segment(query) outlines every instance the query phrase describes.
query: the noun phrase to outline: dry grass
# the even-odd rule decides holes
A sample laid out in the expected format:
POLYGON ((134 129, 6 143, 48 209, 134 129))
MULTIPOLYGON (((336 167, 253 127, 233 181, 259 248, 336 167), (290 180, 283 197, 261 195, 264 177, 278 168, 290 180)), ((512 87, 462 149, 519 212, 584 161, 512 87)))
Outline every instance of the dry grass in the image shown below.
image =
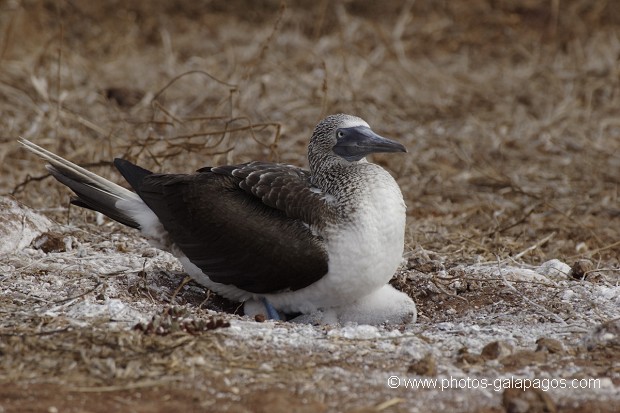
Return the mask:
MULTIPOLYGON (((314 124, 326 113, 342 111, 360 114, 380 132, 405 142, 411 153, 408 157, 376 157, 397 175, 409 206, 411 249, 418 246, 471 259, 479 255, 485 260, 513 255, 553 233, 553 237, 522 258, 531 263, 554 257, 570 260, 583 256, 615 266, 620 250, 618 180, 620 169, 620 122, 616 114, 620 103, 618 58, 620 51, 615 2, 563 1, 556 10, 550 2, 432 2, 388 3, 384 9, 361 3, 324 3, 314 8, 268 1, 248 14, 243 2, 215 3, 210 13, 196 8, 191 2, 155 3, 147 9, 138 1, 126 4, 28 3, 5 5, 0 84, 2 119, 2 191, 10 192, 29 175, 42 175, 39 162, 16 147, 15 136, 30 138, 86 164, 103 165, 99 170, 109 175, 107 162, 114 156, 124 156, 157 170, 190 171, 200 166, 260 158, 305 164, 305 145, 314 124)), ((58 189, 46 180, 38 187, 19 187, 15 195, 33 205, 51 207, 50 194, 57 198, 58 189), (44 193, 45 204, 32 199, 35 193, 44 193)))
MULTIPOLYGON (((579 259, 590 259, 611 284, 618 282, 620 257, 620 4, 613 1, 482 0, 437 2, 432 0, 371 2, 353 1, 213 1, 208 3, 155 1, 99 2, 59 1, 11 1, 0 4, 0 193, 11 194, 27 205, 46 210, 56 221, 83 226, 94 221, 93 214, 55 208, 66 204, 67 192, 46 175, 39 160, 19 148, 15 140, 20 135, 119 181, 109 162, 115 156, 126 157, 156 171, 189 172, 203 166, 260 159, 305 165, 305 147, 313 127, 326 113, 347 112, 362 116, 381 134, 401 141, 410 149, 407 156, 375 156, 396 175, 408 205, 408 256, 444 262, 449 270, 462 263, 514 261, 535 265, 556 257, 570 264, 579 259)), ((441 304, 461 308, 452 279, 428 278, 421 289, 411 291, 427 314, 443 317, 441 304), (435 288, 445 301, 427 303, 421 293, 435 288)), ((59 330, 65 343, 97 340, 95 335, 59 330)), ((129 351, 121 374, 131 375, 143 359, 129 351)), ((94 366, 89 374, 100 385, 111 366, 94 366)), ((490 294, 506 287, 501 279, 482 288, 490 294)), ((30 338, 11 340, 28 352, 30 338)), ((157 345, 174 347, 173 338, 160 338, 157 345)), ((26 330, 54 321, 32 320, 26 330)), ((74 356, 62 359, 61 368, 69 367, 74 356)), ((137 350, 149 343, 123 343, 137 350)), ((135 334, 118 340, 148 340, 135 334)), ((396 281, 407 290, 407 277, 396 281)))

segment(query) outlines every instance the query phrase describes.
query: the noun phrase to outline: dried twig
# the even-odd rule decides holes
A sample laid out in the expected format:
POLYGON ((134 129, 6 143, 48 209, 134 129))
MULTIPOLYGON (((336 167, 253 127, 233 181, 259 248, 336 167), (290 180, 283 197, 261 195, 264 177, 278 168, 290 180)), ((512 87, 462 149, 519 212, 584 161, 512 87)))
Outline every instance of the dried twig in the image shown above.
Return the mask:
POLYGON ((515 261, 518 260, 526 254, 530 252, 535 250, 546 243, 556 235, 556 232, 552 232, 552 233, 546 236, 534 244, 514 256, 513 258, 515 261))

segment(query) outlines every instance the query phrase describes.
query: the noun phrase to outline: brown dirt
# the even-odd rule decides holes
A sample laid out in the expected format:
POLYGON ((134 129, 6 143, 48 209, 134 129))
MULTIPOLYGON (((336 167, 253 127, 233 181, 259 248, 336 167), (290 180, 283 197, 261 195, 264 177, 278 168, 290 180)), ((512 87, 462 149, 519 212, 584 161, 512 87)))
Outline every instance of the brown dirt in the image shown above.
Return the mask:
MULTIPOLYGON (((395 391, 384 386, 388 371, 402 372, 431 352, 436 359, 438 378, 460 371, 479 377, 516 374, 609 378, 607 393, 549 392, 557 412, 618 411, 620 400, 620 349, 611 322, 618 316, 609 294, 620 283, 620 3, 612 1, 481 0, 384 2, 340 1, 153 1, 56 1, 0 2, 0 190, 64 225, 47 252, 3 256, 0 283, 0 411, 223 411, 499 411, 510 410, 511 394, 395 391), (189 172, 202 166, 261 159, 304 165, 307 140, 315 123, 327 113, 349 112, 365 118, 376 131, 405 143, 409 155, 374 157, 396 176, 408 204, 407 265, 392 282, 417 300, 421 320, 408 338, 348 339, 345 331, 318 328, 311 344, 280 344, 269 336, 219 329, 194 335, 180 330, 165 336, 149 336, 113 321, 76 321, 67 315, 72 303, 90 297, 115 298, 151 314, 171 303, 187 307, 195 320, 211 317, 210 309, 234 312, 237 306, 209 295, 192 282, 172 296, 183 277, 176 265, 146 247, 133 232, 112 224, 96 225, 93 213, 66 207, 67 191, 47 176, 39 160, 19 148, 15 138, 21 135, 120 183, 109 162, 120 155, 157 171, 189 172), (58 240, 64 235, 100 254, 123 253, 146 268, 114 275, 79 272, 58 240), (522 278, 505 280, 493 265, 535 269, 552 258, 574 266, 575 276, 560 281, 522 278), (504 360, 483 360, 481 347, 496 340, 511 341, 517 353, 504 360), (562 342, 565 352, 535 352, 539 333, 562 342), (56 298, 26 288, 29 279, 45 284, 56 298)), ((549 411, 541 395, 527 393, 519 406, 529 402, 549 411)), ((261 328, 310 333, 296 327, 265 324, 261 328)))

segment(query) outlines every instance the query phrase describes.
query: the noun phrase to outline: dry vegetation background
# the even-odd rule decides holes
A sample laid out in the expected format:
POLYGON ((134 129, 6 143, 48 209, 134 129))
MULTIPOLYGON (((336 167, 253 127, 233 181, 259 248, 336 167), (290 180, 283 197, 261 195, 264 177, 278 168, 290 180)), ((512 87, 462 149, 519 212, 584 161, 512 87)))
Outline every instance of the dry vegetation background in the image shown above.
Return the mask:
POLYGON ((550 236, 549 240, 525 258, 534 263, 553 257, 569 259, 584 257, 615 265, 620 251, 620 203, 617 196, 620 171, 620 137, 619 40, 620 4, 613 1, 476 1, 296 2, 286 5, 275 1, 79 2, 59 1, 10 1, 2 3, 0 57, 2 192, 11 192, 37 207, 50 206, 60 189, 43 185, 14 188, 28 176, 42 175, 40 162, 17 148, 15 136, 24 136, 85 164, 101 164, 99 171, 110 175, 108 161, 114 156, 125 156, 156 170, 187 171, 206 165, 263 158, 305 164, 305 145, 315 123, 325 114, 344 111, 362 116, 379 132, 404 142, 411 152, 407 157, 381 157, 398 178, 408 203, 410 244, 468 259, 510 256, 550 236), (44 204, 32 199, 37 192, 45 194, 44 204))
POLYGON ((0 192, 46 213, 60 223, 82 226, 94 223, 94 214, 56 207, 67 204, 67 192, 47 177, 40 161, 17 146, 16 139, 20 135, 118 181, 109 161, 119 155, 156 171, 190 172, 202 166, 261 159, 306 165, 305 148, 314 125, 326 114, 344 112, 364 117, 378 133, 403 142, 409 149, 407 156, 375 156, 374 160, 391 170, 401 186, 408 208, 408 255, 438 257, 449 264, 511 260, 534 266, 556 257, 569 264, 585 258, 613 284, 618 285, 620 253, 620 2, 599 0, 311 1, 240 0, 224 1, 5 1, 0 3, 0 192))

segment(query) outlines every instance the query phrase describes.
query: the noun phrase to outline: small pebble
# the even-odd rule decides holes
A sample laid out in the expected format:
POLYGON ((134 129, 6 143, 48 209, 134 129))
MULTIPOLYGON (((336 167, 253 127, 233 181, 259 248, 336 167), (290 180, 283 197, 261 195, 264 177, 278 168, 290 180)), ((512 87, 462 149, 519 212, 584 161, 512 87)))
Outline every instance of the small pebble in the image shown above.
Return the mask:
POLYGON ((565 279, 569 276, 571 269, 569 265, 557 259, 553 259, 543 263, 538 267, 536 271, 541 274, 551 278, 561 279, 565 279))
POLYGON ((506 368, 518 369, 523 368, 527 366, 544 363, 546 361, 547 355, 545 352, 537 352, 526 350, 518 351, 502 359, 501 362, 506 368))
POLYGON ((564 353, 564 348, 561 342, 558 340, 550 338, 546 338, 542 337, 544 338, 540 338, 536 341, 537 345, 536 351, 546 351, 551 354, 560 353, 564 353))
POLYGON ((412 374, 416 374, 422 376, 437 376, 437 367, 436 362, 434 358, 431 354, 428 354, 421 359, 413 361, 408 369, 408 373, 412 374))
POLYGON ((468 347, 464 347, 459 349, 457 355, 457 361, 464 364, 471 365, 480 364, 484 362, 484 359, 479 354, 470 353, 468 347))
POLYGON ((514 348, 509 344, 503 341, 494 341, 486 345, 485 345, 481 352, 481 356, 486 359, 489 360, 501 359, 508 356, 512 354, 514 348))
POLYGON ((588 273, 594 270, 594 265, 592 261, 585 259, 581 259, 576 261, 571 268, 570 275, 573 279, 583 280, 587 277, 588 273))
POLYGON ((54 232, 47 232, 42 234, 38 237, 32 242, 32 246, 36 249, 38 249, 46 253, 55 252, 62 252, 66 251, 66 246, 62 235, 54 232))
POLYGON ((529 388, 525 390, 518 388, 509 388, 504 391, 502 399, 502 403, 506 413, 556 413, 557 411, 555 404, 547 394, 542 389, 529 388))

